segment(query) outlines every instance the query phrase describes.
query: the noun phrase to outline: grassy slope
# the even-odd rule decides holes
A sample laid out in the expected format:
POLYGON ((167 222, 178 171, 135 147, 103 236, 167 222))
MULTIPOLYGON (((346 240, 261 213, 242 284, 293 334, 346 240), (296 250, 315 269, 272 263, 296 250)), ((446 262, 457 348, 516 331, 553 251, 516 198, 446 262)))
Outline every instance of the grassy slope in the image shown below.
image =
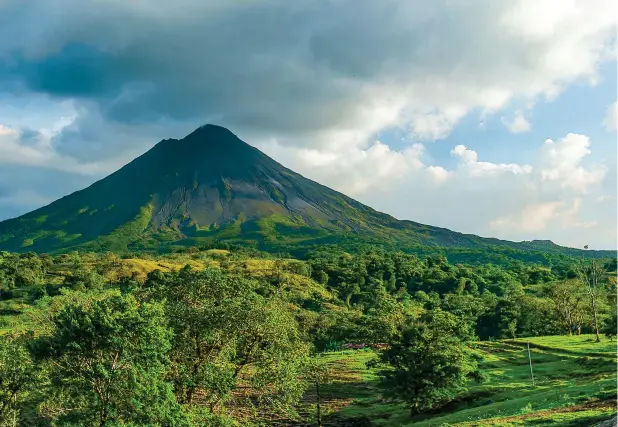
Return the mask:
MULTIPOLYGON (((412 425, 429 426, 452 425, 486 426, 495 425, 590 425, 594 420, 606 418, 613 412, 615 403, 607 399, 616 395, 616 342, 605 340, 601 344, 594 343, 591 336, 568 337, 556 336, 478 343, 478 350, 485 358, 482 368, 491 376, 489 382, 481 385, 472 385, 468 393, 456 404, 428 418, 411 419, 403 406, 382 401, 376 386, 376 373, 364 364, 376 355, 369 351, 328 353, 318 357, 330 367, 329 383, 322 386, 322 396, 327 425, 371 425, 389 427, 412 425), (537 385, 534 389, 531 385, 527 354, 524 346, 527 340, 531 342, 534 369, 537 385)), ((178 270, 188 263, 199 269, 210 265, 256 277, 268 275, 274 271, 275 261, 266 259, 250 259, 236 260, 226 250, 211 250, 195 254, 171 254, 158 260, 138 258, 120 260, 120 267, 112 274, 129 276, 135 272, 142 280, 148 272, 157 269, 165 271, 178 270)), ((18 291, 13 299, 0 302, 0 334, 16 328, 23 320, 18 314, 29 305, 18 291)), ((291 273, 284 273, 290 291, 301 299, 315 293, 326 301, 332 297, 324 288, 307 277, 291 273)), ((307 416, 314 414, 315 392, 310 389, 299 412, 307 416)))
MULTIPOLYGON (((481 367, 489 374, 489 381, 479 385, 473 384, 466 395, 454 404, 438 413, 428 416, 411 418, 403 406, 382 401, 375 383, 375 372, 365 367, 365 362, 375 356, 372 352, 364 351, 324 354, 323 359, 331 369, 331 384, 323 386, 323 399, 327 415, 325 425, 366 425, 390 427, 413 425, 418 426, 496 426, 536 425, 569 426, 587 426, 611 416, 615 409, 616 383, 616 342, 606 340, 599 344, 594 343, 592 336, 571 337, 561 336, 533 338, 518 341, 524 342, 528 340, 532 343, 532 354, 536 383, 534 388, 531 383, 527 354, 524 346, 501 342, 488 342, 478 343, 477 349, 486 358, 481 367), (592 353, 604 354, 604 357, 589 357, 592 353)), ((309 396, 308 404, 312 403, 313 396, 309 396)))
MULTIPOLYGON (((164 272, 178 271, 189 264, 195 271, 210 267, 221 268, 229 272, 241 274, 245 277, 261 278, 272 275, 276 270, 285 284, 285 289, 291 296, 292 300, 302 300, 315 297, 327 303, 335 299, 333 295, 321 285, 317 283, 308 277, 285 270, 287 264, 296 262, 296 260, 280 260, 278 267, 274 260, 264 259, 230 259, 230 252, 225 250, 213 249, 191 255, 187 254, 170 254, 164 257, 154 258, 134 258, 120 259, 117 266, 106 273, 106 279, 117 281, 123 278, 134 278, 140 281, 145 280, 149 272, 160 270, 164 272), (278 271, 281 267, 285 271, 278 271)), ((13 297, 5 300, 0 300, 0 334, 18 330, 27 330, 32 328, 31 324, 23 314, 33 303, 27 299, 27 293, 35 291, 36 285, 31 288, 17 289, 13 291, 13 297)), ((61 285, 64 276, 71 274, 71 265, 59 264, 54 267, 54 275, 50 277, 49 284, 61 285)))

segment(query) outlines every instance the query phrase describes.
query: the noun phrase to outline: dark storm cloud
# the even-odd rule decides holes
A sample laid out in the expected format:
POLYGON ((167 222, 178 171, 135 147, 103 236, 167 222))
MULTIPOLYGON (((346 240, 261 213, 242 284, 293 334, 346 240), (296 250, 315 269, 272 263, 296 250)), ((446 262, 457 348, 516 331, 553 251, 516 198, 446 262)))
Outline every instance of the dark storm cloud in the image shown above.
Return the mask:
POLYGON ((75 44, 66 44, 61 51, 48 57, 35 60, 20 58, 12 69, 13 74, 21 77, 29 89, 36 92, 44 92, 53 96, 66 97, 107 97, 113 94, 124 80, 124 76, 118 76, 116 72, 116 66, 113 56, 108 53, 102 52, 95 47, 75 44))
MULTIPOLYGON (((447 1, 425 2, 351 0, 337 1, 265 1, 152 3, 144 1, 126 2, 112 1, 95 3, 59 0, 55 2, 31 1, 26 9, 11 2, 0 13, 7 25, 0 35, 8 37, 11 30, 17 31, 14 44, 0 43, 0 53, 12 58, 11 72, 30 90, 84 101, 80 114, 84 116, 102 116, 105 121, 134 124, 155 123, 163 119, 188 122, 192 124, 213 121, 236 129, 297 135, 336 128, 352 129, 364 123, 370 88, 388 95, 389 88, 428 76, 436 69, 458 65, 464 47, 461 34, 475 35, 469 27, 491 16, 493 2, 481 1, 467 8, 447 9, 447 1), (439 25, 438 19, 446 19, 451 25, 439 25), (14 21, 22 22, 21 32, 14 21), (460 15, 474 20, 456 19, 460 15)), ((67 128, 69 135, 59 136, 58 143, 74 141, 76 134, 92 132, 67 128)), ((100 119, 86 117, 82 122, 92 122, 100 119)), ((86 135, 83 144, 95 141, 86 135)))
POLYGON ((152 137, 152 129, 169 123, 184 124, 184 133, 205 122, 214 122, 251 135, 290 136, 284 143, 296 143, 309 134, 319 146, 319 135, 334 130, 363 130, 395 125, 392 119, 380 121, 372 111, 403 100, 407 110, 431 110, 463 105, 464 112, 483 102, 492 103, 480 95, 485 88, 502 95, 497 104, 515 93, 549 86, 553 79, 544 77, 545 57, 552 40, 525 42, 501 21, 511 2, 438 0, 430 2, 406 0, 266 0, 153 2, 148 0, 89 2, 73 0, 30 0, 26 2, 10 0, 0 4, 0 79, 26 90, 76 101, 79 119, 54 140, 58 150, 84 158, 105 155, 104 143, 112 148, 126 143, 126 126, 134 126, 137 139, 152 137))
MULTIPOLYGON (((140 8, 134 17, 123 16, 110 5, 96 25, 89 25, 96 10, 64 15, 59 34, 50 34, 49 45, 59 47, 33 60, 23 53, 12 70, 15 76, 20 76, 30 90, 47 93, 53 96, 94 99, 98 103, 103 114, 113 120, 125 122, 149 122, 164 116, 179 120, 219 115, 226 124, 260 128, 308 129, 333 125, 346 117, 341 108, 356 97, 354 83, 334 80, 329 70, 314 65, 308 47, 316 19, 312 6, 299 8, 283 2, 240 3, 218 8, 210 15, 208 7, 201 7, 199 19, 188 18, 167 21, 164 16, 148 16, 148 7, 140 8), (81 24, 75 21, 78 17, 84 20, 81 24), (102 25, 102 21, 109 24, 108 28, 102 25), (324 107, 316 110, 317 103, 324 107)), ((78 10, 84 6, 72 3, 78 10)))

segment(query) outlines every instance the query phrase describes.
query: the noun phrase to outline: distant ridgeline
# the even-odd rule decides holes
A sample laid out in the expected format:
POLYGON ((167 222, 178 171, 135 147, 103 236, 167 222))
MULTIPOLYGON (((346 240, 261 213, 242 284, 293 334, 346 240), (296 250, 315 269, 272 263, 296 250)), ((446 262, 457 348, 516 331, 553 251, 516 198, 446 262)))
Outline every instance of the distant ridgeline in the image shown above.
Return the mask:
POLYGON ((0 222, 0 250, 20 252, 114 251, 119 253, 131 251, 168 251, 178 247, 213 247, 223 243, 254 247, 261 250, 296 253, 318 246, 333 244, 352 250, 366 244, 421 254, 445 253, 449 258, 475 262, 481 255, 489 260, 507 258, 545 262, 548 256, 615 257, 614 251, 586 251, 559 246, 549 241, 513 242, 461 233, 442 228, 396 219, 293 172, 239 139, 226 128, 206 124, 181 140, 167 139, 114 173, 84 189, 20 217, 0 222))

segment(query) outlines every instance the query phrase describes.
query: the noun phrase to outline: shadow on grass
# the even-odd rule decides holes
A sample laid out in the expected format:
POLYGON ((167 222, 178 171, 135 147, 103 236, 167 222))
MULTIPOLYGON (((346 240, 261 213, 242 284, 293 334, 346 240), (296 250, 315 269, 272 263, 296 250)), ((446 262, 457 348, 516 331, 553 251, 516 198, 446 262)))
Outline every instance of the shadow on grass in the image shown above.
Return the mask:
MULTIPOLYGON (((560 425, 564 427, 585 427, 594 426, 599 423, 608 419, 608 415, 594 415, 587 417, 582 417, 575 420, 561 422, 560 425)), ((545 419, 528 420, 525 425, 534 426, 551 426, 556 425, 556 420, 549 418, 545 419)))

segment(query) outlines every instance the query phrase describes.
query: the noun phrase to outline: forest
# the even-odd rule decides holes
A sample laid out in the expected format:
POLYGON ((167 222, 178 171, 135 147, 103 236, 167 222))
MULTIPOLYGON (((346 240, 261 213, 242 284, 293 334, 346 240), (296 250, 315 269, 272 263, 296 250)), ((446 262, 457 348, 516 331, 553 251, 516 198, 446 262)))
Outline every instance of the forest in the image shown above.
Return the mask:
POLYGON ((186 247, 164 254, 67 253, 58 255, 0 252, 0 426, 125 426, 346 425, 343 421, 329 423, 329 413, 320 414, 315 401, 308 406, 302 402, 333 374, 327 355, 364 350, 363 366, 375 373, 375 390, 383 401, 398 404, 412 421, 449 408, 470 388, 489 381, 480 348, 528 337, 559 336, 574 340, 590 333, 592 348, 616 337, 616 259, 583 258, 557 256, 537 261, 503 257, 498 263, 493 253, 484 258, 435 254, 412 254, 363 245, 350 252, 336 246, 324 246, 296 256, 229 247, 186 247))

